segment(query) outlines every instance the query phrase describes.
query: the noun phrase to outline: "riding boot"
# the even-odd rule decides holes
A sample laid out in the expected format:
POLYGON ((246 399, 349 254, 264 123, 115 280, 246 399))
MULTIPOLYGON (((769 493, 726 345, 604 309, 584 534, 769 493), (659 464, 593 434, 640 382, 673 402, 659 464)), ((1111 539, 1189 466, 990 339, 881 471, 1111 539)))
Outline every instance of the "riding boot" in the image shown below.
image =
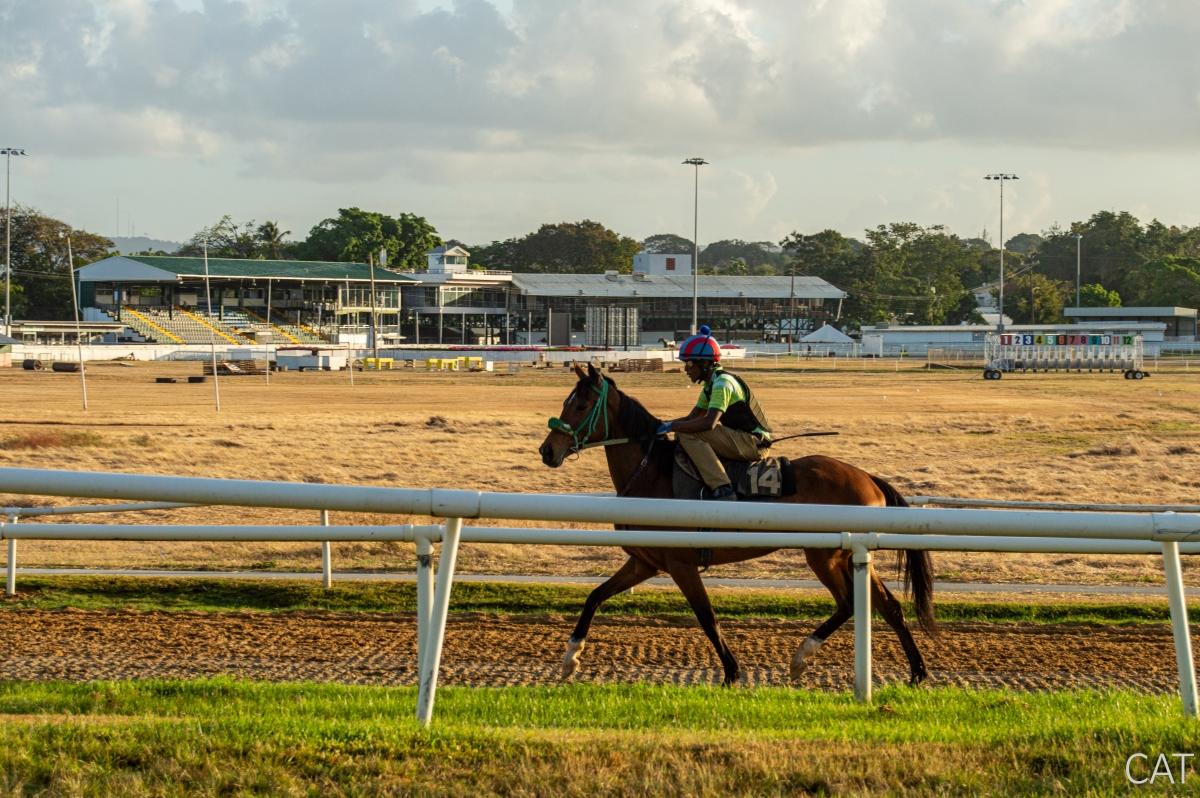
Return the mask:
POLYGON ((732 485, 728 483, 711 490, 705 498, 709 500, 720 501, 738 501, 737 493, 732 485))

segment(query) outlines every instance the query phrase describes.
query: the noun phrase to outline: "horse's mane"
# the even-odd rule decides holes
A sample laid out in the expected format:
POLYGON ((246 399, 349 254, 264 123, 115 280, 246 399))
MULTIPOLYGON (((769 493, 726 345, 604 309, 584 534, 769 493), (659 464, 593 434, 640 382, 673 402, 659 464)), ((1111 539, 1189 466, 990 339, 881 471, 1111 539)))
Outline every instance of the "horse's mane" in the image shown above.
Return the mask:
POLYGON ((666 439, 657 439, 656 431, 662 421, 648 410, 640 401, 619 389, 615 380, 608 377, 601 377, 607 380, 611 388, 617 392, 619 400, 616 420, 629 438, 639 443, 644 452, 649 451, 651 443, 656 442, 654 448, 654 459, 658 465, 669 473, 676 443, 666 439))
POLYGON ((613 379, 605 377, 612 388, 616 390, 620 399, 616 419, 628 437, 647 443, 655 438, 657 428, 661 424, 661 420, 650 412, 636 399, 620 390, 613 379))

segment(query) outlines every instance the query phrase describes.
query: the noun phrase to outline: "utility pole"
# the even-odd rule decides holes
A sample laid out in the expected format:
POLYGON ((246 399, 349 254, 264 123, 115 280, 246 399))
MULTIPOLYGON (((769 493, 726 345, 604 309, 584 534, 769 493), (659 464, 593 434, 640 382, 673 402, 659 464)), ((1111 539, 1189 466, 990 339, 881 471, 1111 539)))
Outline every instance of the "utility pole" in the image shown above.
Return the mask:
POLYGON ((11 337, 12 330, 11 299, 11 199, 10 185, 11 181, 11 156, 23 156, 27 154, 23 149, 11 147, 0 148, 0 154, 6 155, 6 224, 5 247, 5 334, 11 337))
MULTIPOLYGON (((371 295, 370 308, 371 319, 370 328, 372 351, 375 368, 379 369, 379 360, 377 336, 376 286, 375 282, 374 259, 374 252, 370 252, 368 257, 370 273, 370 291, 371 295)), ((385 257, 386 250, 381 250, 381 257, 385 257)))
POLYGON ((795 312, 795 283, 796 261, 793 260, 791 266, 790 294, 789 299, 789 313, 788 354, 791 355, 793 350, 793 341, 797 328, 795 312))
POLYGON ((77 353, 79 364, 82 395, 82 405, 85 413, 88 409, 88 398, 87 393, 85 360, 83 352, 78 295, 76 287, 76 275, 73 265, 73 255, 71 238, 69 233, 65 236, 67 255, 67 267, 68 275, 71 285, 71 289, 77 348, 77 353))
POLYGON ((1083 237, 1081 233, 1076 233, 1074 236, 1077 243, 1077 264, 1076 287, 1076 308, 1080 308, 1080 295, 1081 255, 1081 241, 1083 237))

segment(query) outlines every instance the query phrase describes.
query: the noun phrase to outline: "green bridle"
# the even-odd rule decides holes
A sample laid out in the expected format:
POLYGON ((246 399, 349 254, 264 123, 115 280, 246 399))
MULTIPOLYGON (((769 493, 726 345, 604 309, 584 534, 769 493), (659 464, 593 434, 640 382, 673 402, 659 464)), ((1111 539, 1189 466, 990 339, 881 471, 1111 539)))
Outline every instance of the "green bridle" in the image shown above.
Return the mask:
POLYGON ((601 377, 598 386, 593 385, 592 389, 598 393, 598 399, 581 422, 578 429, 556 417, 550 418, 548 422, 549 429, 568 435, 572 438, 571 452, 576 453, 588 448, 629 443, 630 438, 609 438, 609 426, 607 408, 607 399, 610 387, 608 380, 601 377), (603 437, 600 441, 587 442, 603 423, 603 437))

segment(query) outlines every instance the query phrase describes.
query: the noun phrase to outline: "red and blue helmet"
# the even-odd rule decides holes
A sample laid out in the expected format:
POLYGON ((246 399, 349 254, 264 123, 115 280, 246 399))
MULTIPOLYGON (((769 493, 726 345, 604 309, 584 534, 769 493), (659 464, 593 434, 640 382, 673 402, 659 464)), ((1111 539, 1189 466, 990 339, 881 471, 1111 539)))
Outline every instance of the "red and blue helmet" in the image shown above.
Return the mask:
POLYGON ((683 361, 696 360, 719 362, 721 357, 719 344, 711 335, 711 328, 707 325, 701 325, 697 334, 688 338, 681 344, 678 355, 679 360, 683 361))

